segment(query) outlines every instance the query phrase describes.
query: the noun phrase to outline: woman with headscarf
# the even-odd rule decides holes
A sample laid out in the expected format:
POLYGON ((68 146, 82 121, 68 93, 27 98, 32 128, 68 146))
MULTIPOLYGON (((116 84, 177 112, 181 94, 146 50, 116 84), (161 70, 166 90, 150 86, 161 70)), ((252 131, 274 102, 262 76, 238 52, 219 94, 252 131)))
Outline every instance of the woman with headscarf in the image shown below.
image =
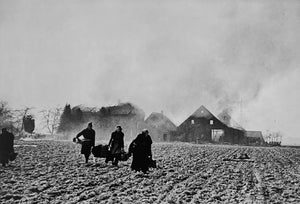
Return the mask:
POLYGON ((147 129, 144 129, 141 134, 138 135, 133 141, 130 146, 129 154, 130 153, 134 154, 133 155, 133 158, 131 166, 131 169, 137 171, 142 171, 143 173, 147 173, 149 169, 149 162, 152 158, 152 154, 151 150, 152 140, 147 129))

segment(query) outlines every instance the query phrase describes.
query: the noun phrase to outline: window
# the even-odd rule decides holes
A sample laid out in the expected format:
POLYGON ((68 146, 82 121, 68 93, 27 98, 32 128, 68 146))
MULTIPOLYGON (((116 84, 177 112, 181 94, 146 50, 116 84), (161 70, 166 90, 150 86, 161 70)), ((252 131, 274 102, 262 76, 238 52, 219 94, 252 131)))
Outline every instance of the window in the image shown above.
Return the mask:
POLYGON ((210 125, 213 125, 214 123, 214 121, 212 120, 210 120, 210 125))
POLYGON ((193 120, 191 120, 191 124, 194 124, 196 122, 193 120))

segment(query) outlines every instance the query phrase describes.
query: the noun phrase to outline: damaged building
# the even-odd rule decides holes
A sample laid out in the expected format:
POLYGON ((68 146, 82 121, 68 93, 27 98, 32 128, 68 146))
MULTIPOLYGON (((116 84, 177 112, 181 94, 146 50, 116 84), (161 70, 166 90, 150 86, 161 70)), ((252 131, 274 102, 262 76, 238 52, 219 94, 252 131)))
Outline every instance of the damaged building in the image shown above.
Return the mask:
MULTIPOLYGON (((115 129, 117 125, 122 126, 125 136, 125 140, 132 140, 142 129, 144 123, 145 114, 143 110, 134 105, 130 103, 121 103, 114 106, 109 106, 100 108, 91 108, 82 106, 82 105, 71 108, 70 105, 66 105, 64 112, 61 117, 60 124, 59 132, 66 138, 68 138, 72 135, 74 135, 81 130, 86 127, 88 122, 93 122, 94 129, 96 130, 96 136, 97 140, 108 140, 111 134, 115 129)), ((156 140, 156 138, 153 139, 156 140)))
POLYGON ((225 124, 211 113, 208 109, 202 106, 198 109, 190 116, 180 125, 178 127, 176 132, 173 136, 174 140, 187 142, 204 143, 219 143, 240 144, 245 144, 245 131, 242 129, 235 128, 225 124))
POLYGON ((170 141, 170 137, 171 137, 170 133, 173 131, 176 131, 176 126, 168 117, 164 115, 163 111, 160 113, 154 112, 150 114, 148 118, 144 121, 152 128, 150 129, 155 129, 156 133, 158 136, 159 141, 170 141))
POLYGON ((153 141, 157 142, 164 141, 177 141, 197 143, 210 143, 233 144, 256 145, 265 145, 265 143, 261 131, 248 131, 232 119, 228 111, 224 111, 217 116, 219 117, 214 116, 206 107, 202 106, 198 109, 181 124, 177 127, 170 119, 162 113, 153 112, 145 120, 145 111, 130 103, 121 103, 117 105, 99 108, 90 108, 82 106, 76 106, 72 108, 70 105, 66 105, 64 112, 61 117, 59 132, 65 135, 65 139, 76 134, 86 126, 88 122, 93 122, 97 134, 96 136, 98 140, 108 140, 117 125, 121 125, 125 136, 125 140, 130 141, 134 139, 144 128, 148 129, 153 141))
POLYGON ((169 138, 169 132, 176 129, 176 127, 171 120, 161 113, 152 113, 145 121, 145 112, 137 106, 130 103, 119 103, 118 105, 99 108, 91 108, 80 105, 72 108, 68 103, 60 119, 59 132, 65 140, 75 135, 84 128, 86 128, 87 122, 93 122, 94 128, 96 131, 96 136, 97 140, 108 140, 117 125, 122 126, 126 141, 131 141, 145 128, 149 130, 152 140, 157 142, 162 141, 167 138, 169 138))

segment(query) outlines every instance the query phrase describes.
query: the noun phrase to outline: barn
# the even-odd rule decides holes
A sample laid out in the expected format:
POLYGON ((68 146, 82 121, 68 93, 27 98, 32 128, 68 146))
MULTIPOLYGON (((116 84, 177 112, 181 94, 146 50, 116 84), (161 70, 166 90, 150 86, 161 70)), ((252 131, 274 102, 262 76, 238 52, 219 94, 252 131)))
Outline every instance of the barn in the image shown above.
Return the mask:
POLYGON ((211 113, 206 107, 202 106, 198 109, 182 123, 182 124, 178 126, 177 130, 174 136, 177 140, 185 142, 204 143, 220 143, 239 144, 243 144, 245 141, 245 131, 240 129, 234 128, 225 124, 211 113))
POLYGON ((175 131, 177 127, 176 126, 162 111, 161 113, 155 112, 151 113, 149 117, 145 120, 145 122, 157 131, 159 135, 158 134, 159 141, 170 141, 170 132, 175 131))

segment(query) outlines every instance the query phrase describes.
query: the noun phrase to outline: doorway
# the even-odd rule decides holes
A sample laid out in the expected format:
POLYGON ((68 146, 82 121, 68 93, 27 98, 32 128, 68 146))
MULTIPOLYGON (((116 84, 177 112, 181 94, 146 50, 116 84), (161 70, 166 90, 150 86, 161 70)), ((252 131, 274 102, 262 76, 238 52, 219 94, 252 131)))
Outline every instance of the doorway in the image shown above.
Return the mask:
POLYGON ((215 142, 220 142, 221 137, 225 136, 224 135, 224 130, 222 129, 212 129, 211 132, 212 141, 215 142))

